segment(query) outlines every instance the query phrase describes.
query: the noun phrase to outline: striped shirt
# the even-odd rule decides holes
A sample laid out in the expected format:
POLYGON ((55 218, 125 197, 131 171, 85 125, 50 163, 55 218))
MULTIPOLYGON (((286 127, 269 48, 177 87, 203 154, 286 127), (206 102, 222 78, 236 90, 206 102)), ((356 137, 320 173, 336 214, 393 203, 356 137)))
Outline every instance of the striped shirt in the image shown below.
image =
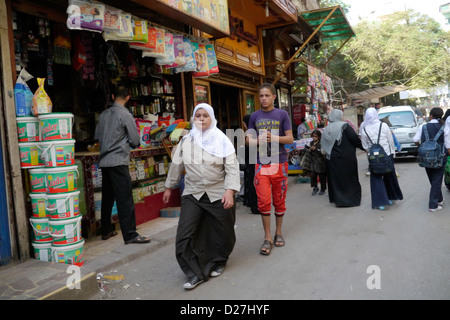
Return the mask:
POLYGON ((133 117, 129 111, 122 105, 115 102, 112 106, 101 113, 96 128, 94 138, 98 140, 100 145, 99 167, 111 167, 123 165, 129 166, 130 154, 130 148, 137 148, 140 144, 140 137, 133 117))

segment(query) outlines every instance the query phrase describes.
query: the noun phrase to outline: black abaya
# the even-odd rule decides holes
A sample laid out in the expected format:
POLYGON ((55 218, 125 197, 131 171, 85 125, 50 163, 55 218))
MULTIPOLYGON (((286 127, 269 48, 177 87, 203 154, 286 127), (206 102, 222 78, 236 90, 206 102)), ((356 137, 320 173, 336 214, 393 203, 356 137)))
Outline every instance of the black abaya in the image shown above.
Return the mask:
POLYGON ((345 125, 342 134, 342 138, 340 143, 336 142, 335 143, 330 154, 330 159, 327 159, 328 192, 329 196, 329 201, 339 207, 348 207, 359 206, 361 201, 361 186, 359 180, 356 153, 356 148, 363 149, 360 139, 354 130, 349 125, 345 125))

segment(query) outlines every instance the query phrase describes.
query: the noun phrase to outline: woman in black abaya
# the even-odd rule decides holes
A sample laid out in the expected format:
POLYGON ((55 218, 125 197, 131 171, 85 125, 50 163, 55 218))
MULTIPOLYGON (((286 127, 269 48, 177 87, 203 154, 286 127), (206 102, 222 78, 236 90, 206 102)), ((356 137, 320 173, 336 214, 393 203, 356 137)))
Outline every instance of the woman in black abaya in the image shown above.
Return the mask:
POLYGON ((360 138, 347 122, 343 121, 343 112, 338 109, 333 109, 329 116, 329 124, 324 130, 321 141, 322 149, 326 156, 327 162, 327 172, 329 201, 339 207, 348 207, 359 206, 361 201, 361 186, 359 180, 356 153, 356 148, 363 150, 360 138))

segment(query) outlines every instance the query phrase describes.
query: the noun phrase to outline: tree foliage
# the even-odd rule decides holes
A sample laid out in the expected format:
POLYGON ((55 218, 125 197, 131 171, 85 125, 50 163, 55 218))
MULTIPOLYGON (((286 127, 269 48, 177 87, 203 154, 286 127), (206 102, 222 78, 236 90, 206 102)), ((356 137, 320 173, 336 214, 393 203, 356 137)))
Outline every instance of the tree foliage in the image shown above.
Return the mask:
POLYGON ((363 21, 354 27, 356 35, 342 50, 345 60, 350 63, 357 80, 372 85, 405 84, 411 88, 418 88, 425 89, 449 82, 450 71, 450 38, 449 33, 444 32, 438 23, 430 17, 409 10, 402 12, 396 12, 383 20, 374 22, 368 21, 363 21))

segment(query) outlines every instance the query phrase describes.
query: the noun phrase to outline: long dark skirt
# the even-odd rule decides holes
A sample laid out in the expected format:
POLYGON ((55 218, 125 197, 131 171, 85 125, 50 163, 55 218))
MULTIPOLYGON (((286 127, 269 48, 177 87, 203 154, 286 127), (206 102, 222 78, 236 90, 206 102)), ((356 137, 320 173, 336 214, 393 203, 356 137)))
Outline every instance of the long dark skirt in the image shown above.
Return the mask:
POLYGON ((224 209, 221 200, 211 203, 206 193, 198 201, 191 195, 183 196, 182 199, 180 217, 177 230, 176 241, 176 257, 179 264, 184 273, 189 277, 196 275, 203 279, 208 280, 211 271, 217 264, 226 264, 235 244, 236 240, 234 225, 235 225, 235 205, 229 209, 224 209))
POLYGON ((372 203, 372 208, 374 209, 380 206, 385 206, 389 204, 389 200, 402 200, 403 198, 402 192, 399 185, 395 170, 394 163, 394 156, 390 154, 391 162, 391 166, 392 172, 386 174, 380 175, 371 173, 370 178, 371 195, 372 203))

